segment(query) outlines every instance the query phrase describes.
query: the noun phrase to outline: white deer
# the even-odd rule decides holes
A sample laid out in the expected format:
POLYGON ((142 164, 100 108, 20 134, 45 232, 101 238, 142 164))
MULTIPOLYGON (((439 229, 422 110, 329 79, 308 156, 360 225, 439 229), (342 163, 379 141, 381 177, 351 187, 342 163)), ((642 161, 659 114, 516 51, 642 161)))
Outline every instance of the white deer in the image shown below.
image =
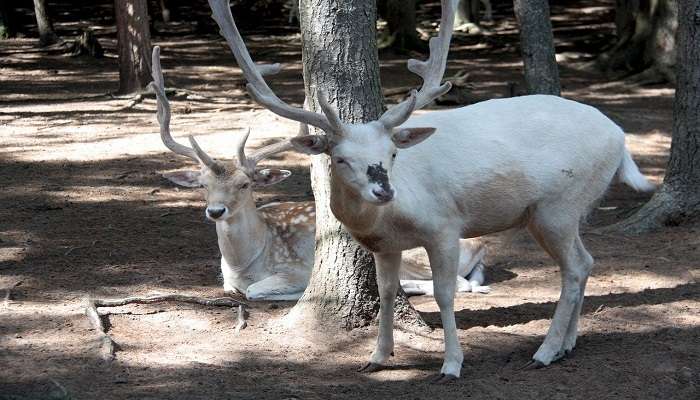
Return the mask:
POLYGON ((456 0, 441 0, 443 10, 439 35, 430 41, 430 58, 426 61, 409 60, 407 68, 424 79, 420 92, 413 91, 408 99, 384 113, 379 120, 362 124, 344 124, 319 88, 316 93, 323 115, 290 106, 275 96, 253 63, 233 20, 227 0, 209 0, 213 15, 248 82, 248 91, 259 103, 281 116, 312 125, 324 131, 325 135, 296 137, 291 140, 299 151, 312 154, 326 153, 331 159, 331 209, 353 237, 373 252, 376 263, 380 296, 379 331, 376 347, 363 371, 376 371, 387 363, 393 351, 393 305, 397 288, 402 251, 420 246, 427 249, 444 332, 445 357, 437 383, 459 378, 463 358, 453 310, 460 238, 469 238, 524 226, 561 268, 562 290, 550 328, 528 367, 544 366, 562 357, 575 347, 577 326, 586 283, 594 262, 579 237, 579 221, 603 194, 615 176, 637 190, 650 190, 654 188, 642 175, 626 149, 624 131, 595 108, 555 96, 537 95, 487 101, 458 109, 431 112, 411 117, 413 111, 423 107, 451 88, 449 83, 441 84, 453 28, 456 0))
MULTIPOLYGON (((170 107, 165 93, 159 47, 154 47, 152 62, 153 82, 149 85, 157 96, 157 116, 161 129, 161 138, 166 147, 175 153, 191 158, 202 166, 198 171, 179 171, 163 175, 172 182, 185 187, 206 187, 206 217, 216 223, 219 248, 222 255, 221 268, 225 292, 244 293, 248 300, 296 300, 302 295, 308 283, 313 265, 315 238, 315 206, 313 202, 294 202, 272 203, 256 208, 252 188, 276 184, 291 175, 290 171, 272 168, 258 170, 255 165, 265 158, 279 152, 292 149, 288 140, 267 146, 247 157, 244 149, 249 132, 242 136, 237 145, 237 157, 235 162, 224 163, 214 160, 201 149, 194 138, 190 136, 191 148, 177 143, 170 133, 170 107)), ((484 285, 483 259, 485 248, 479 240, 465 240, 460 243, 460 271, 457 281, 458 291, 488 293, 489 287, 484 285)), ((406 262, 402 272, 402 285, 408 294, 432 294, 431 273, 427 265, 419 262, 406 262)), ((302 133, 307 131, 302 124, 302 133)))

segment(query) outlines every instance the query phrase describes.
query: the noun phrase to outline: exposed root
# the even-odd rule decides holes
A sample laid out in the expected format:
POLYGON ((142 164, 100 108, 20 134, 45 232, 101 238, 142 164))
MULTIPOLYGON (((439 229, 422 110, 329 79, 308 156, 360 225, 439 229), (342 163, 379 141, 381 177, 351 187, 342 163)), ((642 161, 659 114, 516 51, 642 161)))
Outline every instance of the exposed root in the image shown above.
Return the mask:
MULTIPOLYGON (((106 361, 112 361, 115 357, 117 346, 116 342, 108 335, 99 313, 96 307, 115 307, 130 304, 150 304, 160 302, 181 302, 193 304, 198 304, 206 306, 233 307, 238 307, 238 320, 235 330, 238 332, 247 326, 245 315, 245 303, 229 298, 206 298, 194 296, 175 294, 169 294, 165 295, 157 295, 141 297, 139 296, 128 297, 119 299, 94 299, 88 298, 85 302, 85 313, 93 329, 96 330, 99 336, 101 358, 106 361)), ((108 316, 110 312, 106 312, 101 315, 108 316)))
POLYGON ((244 306, 240 303, 238 307, 237 318, 237 323, 235 329, 236 334, 247 327, 246 312, 244 306))
POLYGON ((103 360, 110 361, 115 358, 116 344, 106 332, 101 318, 97 310, 95 300, 87 299, 85 307, 85 313, 91 325, 97 332, 99 336, 100 348, 100 355, 103 360))

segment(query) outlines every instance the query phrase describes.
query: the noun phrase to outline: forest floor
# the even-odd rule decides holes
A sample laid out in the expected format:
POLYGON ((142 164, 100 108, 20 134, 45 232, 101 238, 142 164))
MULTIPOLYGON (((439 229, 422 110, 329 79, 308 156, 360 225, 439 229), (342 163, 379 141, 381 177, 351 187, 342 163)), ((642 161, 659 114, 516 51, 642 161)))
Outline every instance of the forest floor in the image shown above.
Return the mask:
MULTIPOLYGON (((106 320, 108 332, 119 345, 114 362, 99 359, 97 336, 82 311, 85 296, 114 297, 174 292, 213 297, 223 296, 214 226, 204 220, 202 193, 196 190, 180 190, 161 177, 163 172, 194 166, 187 160, 166 151, 158 138, 152 97, 136 102, 104 95, 118 88, 113 28, 95 19, 81 24, 94 26, 109 56, 96 60, 37 50, 35 40, 17 39, 0 42, 0 289, 12 288, 12 299, 0 308, 0 399, 440 399, 444 398, 521 399, 659 399, 699 399, 700 393, 700 272, 698 227, 670 227, 658 233, 634 237, 597 233, 595 228, 621 220, 650 198, 615 184, 582 230, 584 241, 597 262, 587 288, 577 349, 572 355, 542 370, 518 371, 538 348, 548 327, 559 293, 559 271, 552 261, 527 237, 488 237, 487 278, 491 294, 457 294, 456 306, 459 334, 466 358, 460 381, 440 387, 426 382, 441 366, 442 333, 435 300, 421 295, 410 300, 435 330, 430 334, 398 332, 393 368, 367 376, 355 371, 369 358, 376 332, 374 325, 313 343, 269 329, 269 324, 292 307, 290 302, 251 303, 248 327, 236 334, 234 313, 225 308, 175 304, 135 305, 116 308, 106 320)), ((235 135, 251 126, 251 146, 296 133, 295 125, 259 108, 244 94, 241 77, 218 35, 192 33, 187 24, 174 24, 154 35, 154 44, 161 45, 167 86, 187 90, 173 99, 173 133, 178 137, 193 133, 214 156, 231 157, 235 135)), ((611 1, 580 1, 552 7, 565 96, 598 107, 628 132, 628 144, 644 173, 657 183, 661 182, 670 144, 673 89, 665 85, 637 87, 624 81, 611 81, 583 67, 609 41, 614 27, 611 1)), ((508 82, 520 82, 521 71, 512 9, 496 3, 496 22, 488 24, 486 36, 456 35, 447 75, 468 70, 473 101, 505 96, 508 82)), ((270 81, 282 98, 299 105, 303 100, 298 34, 288 27, 243 31, 256 60, 285 62, 285 71, 270 81)), ((282 184, 259 192, 259 202, 310 200, 308 158, 287 153, 267 163, 291 169, 295 174, 282 184)), ((406 56, 382 52, 382 79, 386 89, 417 82, 404 68, 406 56)), ((59 33, 67 34, 75 25, 58 24, 59 33)), ((436 3, 421 9, 436 18, 436 3)))

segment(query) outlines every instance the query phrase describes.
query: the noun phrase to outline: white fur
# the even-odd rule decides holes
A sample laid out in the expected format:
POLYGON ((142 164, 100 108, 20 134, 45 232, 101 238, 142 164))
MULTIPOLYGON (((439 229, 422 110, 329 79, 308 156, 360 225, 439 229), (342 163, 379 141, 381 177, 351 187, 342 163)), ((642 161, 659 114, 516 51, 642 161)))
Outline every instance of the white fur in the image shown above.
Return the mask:
MULTIPOLYGON (((437 132, 421 144, 399 151, 395 161, 392 156, 397 150, 392 141, 394 133, 377 122, 344 126, 342 132, 331 134, 326 151, 331 157, 331 210, 356 239, 373 251, 376 259, 381 302, 378 343, 369 361, 380 364, 386 362, 394 348, 392 338, 394 290, 390 282, 398 281, 398 261, 403 250, 421 246, 427 250, 431 265, 435 297, 440 309, 445 338, 445 358, 441 373, 459 377, 463 355, 458 341, 453 309, 453 301, 459 269, 459 239, 479 236, 525 225, 533 236, 562 268, 562 293, 545 341, 533 357, 536 362, 546 365, 561 357, 575 346, 578 319, 587 278, 594 263, 578 236, 579 220, 595 200, 601 197, 619 168, 621 180, 638 189, 650 188, 625 149, 623 131, 595 108, 554 96, 536 95, 489 101, 458 109, 432 112, 412 117, 399 128, 435 127, 437 132), (391 188, 396 192, 392 202, 382 202, 371 196, 377 184, 367 177, 368 166, 380 164, 386 168, 391 188)), ((301 140, 295 143, 297 150, 305 142, 301 140)))

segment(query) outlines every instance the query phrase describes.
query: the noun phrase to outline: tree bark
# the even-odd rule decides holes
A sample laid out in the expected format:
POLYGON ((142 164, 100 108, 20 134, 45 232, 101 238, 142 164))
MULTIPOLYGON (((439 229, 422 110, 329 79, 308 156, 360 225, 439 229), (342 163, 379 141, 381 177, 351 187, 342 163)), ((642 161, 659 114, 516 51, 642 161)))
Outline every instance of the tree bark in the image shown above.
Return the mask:
POLYGON ((560 95, 560 83, 553 38, 548 0, 514 0, 514 11, 519 26, 521 51, 524 65, 524 72, 528 94, 543 94, 560 95))
POLYGON ((148 20, 147 4, 146 0, 115 0, 115 14, 117 27, 119 67, 119 75, 120 79, 118 92, 122 94, 141 92, 151 80, 150 71, 150 50, 151 44, 148 20))
POLYGON ((390 47, 399 52, 406 52, 410 50, 424 50, 428 47, 418 36, 416 28, 416 9, 415 0, 379 0, 378 5, 380 14, 387 22, 390 34, 392 38, 390 47))
MULTIPOLYGON (((383 112, 382 94, 380 82, 378 53, 376 45, 376 10, 374 1, 350 0, 340 2, 325 0, 301 0, 299 9, 302 40, 303 66, 307 98, 311 109, 317 109, 316 88, 323 88, 332 104, 337 107, 340 118, 345 122, 358 123, 376 120, 383 112)), ((350 329, 368 325, 374 320, 379 308, 379 301, 373 257, 353 240, 330 211, 330 180, 329 157, 322 155, 313 158, 311 170, 312 186, 316 202, 316 241, 315 264, 309 284, 304 294, 286 318, 286 324, 322 324, 350 329)), ((404 298, 397 301, 399 317, 413 316, 415 321, 423 321, 404 298)))
POLYGON ((700 215, 700 0, 679 0, 677 50, 678 57, 676 62, 677 86, 674 104, 674 119, 670 157, 663 185, 654 195, 651 200, 629 219, 619 224, 619 228, 629 233, 640 233, 657 229, 664 226, 675 225, 697 220, 700 215))
POLYGON ((636 79, 645 82, 675 81, 676 45, 675 41, 678 18, 678 2, 674 0, 617 0, 616 9, 616 25, 617 37, 615 45, 608 51, 601 55, 598 60, 599 66, 610 75, 625 75, 640 74, 636 79))
POLYGON ((34 6, 40 42, 40 46, 46 46, 57 43, 61 40, 54 31, 52 23, 49 17, 46 5, 46 0, 34 0, 34 6))

